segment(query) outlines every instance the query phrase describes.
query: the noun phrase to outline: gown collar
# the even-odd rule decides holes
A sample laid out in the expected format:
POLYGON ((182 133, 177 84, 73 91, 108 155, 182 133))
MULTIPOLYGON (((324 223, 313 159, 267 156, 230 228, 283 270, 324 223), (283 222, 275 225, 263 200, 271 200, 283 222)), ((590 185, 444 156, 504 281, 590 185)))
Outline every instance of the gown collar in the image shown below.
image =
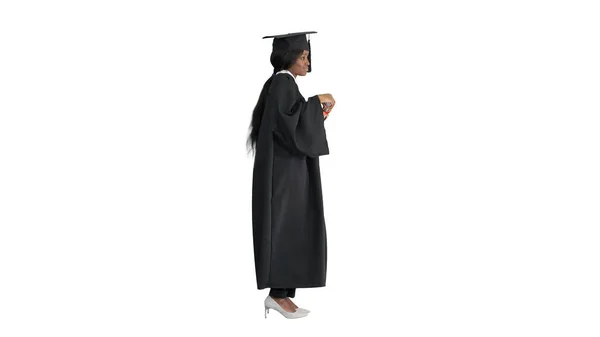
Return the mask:
POLYGON ((295 78, 291 72, 287 70, 282 70, 278 72, 277 71, 276 75, 280 73, 288 73, 295 81, 295 78))

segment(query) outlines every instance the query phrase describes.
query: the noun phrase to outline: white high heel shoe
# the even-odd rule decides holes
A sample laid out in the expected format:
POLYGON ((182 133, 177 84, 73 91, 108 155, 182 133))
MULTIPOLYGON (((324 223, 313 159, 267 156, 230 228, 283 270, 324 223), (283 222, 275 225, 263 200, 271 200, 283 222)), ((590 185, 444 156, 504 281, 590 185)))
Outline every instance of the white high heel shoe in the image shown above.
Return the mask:
POLYGON ((310 310, 298 307, 296 310, 298 313, 298 311, 303 312, 307 313, 306 314, 310 313, 310 310))
POLYGON ((267 296, 264 302, 265 310, 265 318, 267 318, 267 314, 269 311, 269 309, 273 309, 277 311, 284 316, 284 317, 289 319, 298 318, 304 317, 308 315, 308 313, 303 311, 297 310, 294 312, 288 312, 281 307, 274 299, 269 296, 267 296))
POLYGON ((299 307, 297 307, 296 310, 297 311, 303 312, 308 314, 309 312, 310 314, 310 310, 299 307))

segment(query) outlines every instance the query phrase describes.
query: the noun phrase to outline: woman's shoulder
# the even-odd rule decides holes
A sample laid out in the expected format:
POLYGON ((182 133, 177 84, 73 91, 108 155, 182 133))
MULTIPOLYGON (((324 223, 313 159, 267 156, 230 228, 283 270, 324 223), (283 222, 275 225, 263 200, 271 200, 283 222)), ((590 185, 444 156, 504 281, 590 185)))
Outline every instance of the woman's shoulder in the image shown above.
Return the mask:
POLYGON ((280 73, 275 75, 269 89, 269 92, 273 92, 275 90, 279 90, 283 89, 284 91, 297 88, 297 86, 294 79, 289 74, 285 73, 280 73))

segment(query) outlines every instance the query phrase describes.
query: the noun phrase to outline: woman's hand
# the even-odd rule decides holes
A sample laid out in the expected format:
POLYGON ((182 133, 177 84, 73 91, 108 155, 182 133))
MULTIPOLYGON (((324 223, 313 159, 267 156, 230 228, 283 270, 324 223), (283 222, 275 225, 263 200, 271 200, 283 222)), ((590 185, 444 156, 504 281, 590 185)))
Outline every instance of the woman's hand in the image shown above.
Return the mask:
POLYGON ((331 94, 320 94, 322 95, 318 95, 318 97, 323 108, 323 113, 325 121, 333 108, 335 104, 335 100, 331 94))
POLYGON ((331 103, 331 107, 332 109, 335 105, 335 100, 331 94, 320 94, 322 95, 318 95, 318 97, 320 101, 321 104, 326 103, 331 103))

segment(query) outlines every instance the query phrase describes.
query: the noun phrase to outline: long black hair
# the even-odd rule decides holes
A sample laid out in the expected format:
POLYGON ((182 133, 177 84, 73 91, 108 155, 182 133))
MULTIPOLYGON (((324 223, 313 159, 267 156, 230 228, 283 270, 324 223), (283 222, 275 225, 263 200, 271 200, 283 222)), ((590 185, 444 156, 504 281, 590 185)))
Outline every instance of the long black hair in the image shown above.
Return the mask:
POLYGON ((263 114, 265 109, 266 97, 274 76, 278 71, 290 69, 302 54, 304 50, 293 50, 284 53, 273 51, 270 58, 270 61, 273 67, 273 73, 269 79, 265 83, 261 91, 256 105, 253 111, 251 122, 249 128, 250 130, 247 142, 248 151, 252 151, 254 155, 256 151, 256 145, 258 137, 263 114))

